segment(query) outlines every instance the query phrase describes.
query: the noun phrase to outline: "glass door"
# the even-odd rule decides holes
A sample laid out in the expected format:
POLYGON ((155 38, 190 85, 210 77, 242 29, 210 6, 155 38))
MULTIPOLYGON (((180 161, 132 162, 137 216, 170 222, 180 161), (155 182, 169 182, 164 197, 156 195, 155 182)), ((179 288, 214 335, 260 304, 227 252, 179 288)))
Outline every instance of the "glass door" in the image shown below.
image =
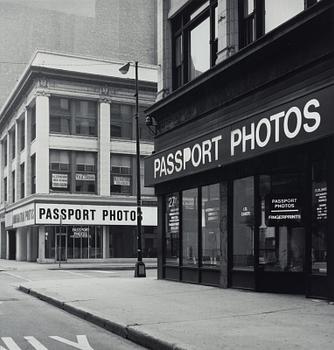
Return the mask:
POLYGON ((56 261, 66 261, 67 259, 67 238, 66 227, 64 226, 60 227, 56 227, 56 261))
POLYGON ((256 276, 257 290, 294 293, 305 293, 305 230, 303 221, 304 209, 304 179, 301 173, 277 173, 270 175, 261 175, 259 178, 259 203, 260 209, 258 249, 258 258, 256 276))

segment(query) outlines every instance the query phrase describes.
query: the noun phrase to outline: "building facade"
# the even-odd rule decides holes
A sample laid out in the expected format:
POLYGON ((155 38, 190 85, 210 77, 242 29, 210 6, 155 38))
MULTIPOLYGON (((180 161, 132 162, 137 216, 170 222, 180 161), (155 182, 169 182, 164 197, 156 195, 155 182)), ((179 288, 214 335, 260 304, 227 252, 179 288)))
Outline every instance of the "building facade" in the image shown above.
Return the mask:
MULTIPOLYGON (((134 67, 131 67, 127 75, 122 75, 119 70, 123 63, 83 57, 38 51, 33 58, 5 103, 0 113, 1 191, 1 210, 0 257, 25 261, 52 262, 62 260, 89 260, 136 257, 137 252, 136 213, 136 180, 135 78, 134 67)), ((153 147, 152 137, 143 120, 143 111, 154 102, 156 94, 157 67, 152 65, 139 65, 139 128, 141 144, 141 157, 152 153, 153 147)), ((156 257, 156 201, 153 190, 142 188, 143 226, 143 257, 156 257)), ((140 167, 143 178, 143 159, 140 167)))
POLYGON ((330 233, 334 227, 333 137, 334 83, 333 28, 334 2, 325 0, 317 1, 226 0, 194 1, 158 1, 158 14, 159 60, 164 68, 159 77, 159 99, 147 112, 156 130, 155 151, 145 162, 145 185, 154 186, 158 197, 159 219, 159 247, 158 270, 159 278, 211 285, 255 290, 305 294, 314 297, 334 299, 334 239, 330 233))

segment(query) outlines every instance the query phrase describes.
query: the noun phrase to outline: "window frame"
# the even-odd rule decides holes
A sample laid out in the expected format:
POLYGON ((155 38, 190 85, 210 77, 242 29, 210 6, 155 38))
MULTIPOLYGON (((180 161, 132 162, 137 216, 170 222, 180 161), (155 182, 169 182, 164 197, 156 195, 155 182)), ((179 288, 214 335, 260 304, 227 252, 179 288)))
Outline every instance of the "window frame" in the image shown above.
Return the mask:
POLYGON ((130 155, 120 154, 114 153, 110 153, 110 192, 111 194, 122 195, 133 195, 134 187, 133 189, 134 182, 133 184, 134 174, 134 168, 132 165, 134 156, 130 155), (113 185, 113 177, 116 176, 120 176, 125 177, 130 179, 130 181, 129 192, 122 192, 122 187, 126 187, 125 186, 119 185, 113 185), (113 166, 112 164, 112 160, 113 156, 119 156, 128 158, 130 162, 130 167, 120 166, 113 166), (113 171, 113 168, 120 168, 129 169, 128 173, 117 172, 113 171), (121 190, 120 192, 113 191, 113 186, 120 186, 121 190))
POLYGON ((214 66, 217 57, 218 43, 218 37, 215 32, 215 22, 216 18, 215 14, 218 4, 218 0, 203 0, 194 2, 191 4, 179 14, 172 19, 172 85, 174 90, 197 78, 191 78, 190 73, 190 33, 208 18, 209 18, 209 44, 210 48, 209 67, 208 71, 214 66), (176 66, 176 40, 181 37, 181 53, 180 64, 176 66), (209 4, 198 13, 195 12, 202 7, 207 1, 209 4), (192 19, 191 16, 193 13, 197 14, 192 19))

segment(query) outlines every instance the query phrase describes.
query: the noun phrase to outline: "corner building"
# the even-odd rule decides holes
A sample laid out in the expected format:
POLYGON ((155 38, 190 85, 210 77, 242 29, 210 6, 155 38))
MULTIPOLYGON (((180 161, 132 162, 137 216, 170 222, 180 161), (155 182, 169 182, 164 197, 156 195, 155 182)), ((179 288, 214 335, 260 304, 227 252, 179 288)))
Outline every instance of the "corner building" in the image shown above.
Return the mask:
POLYGON ((175 1, 158 3, 159 62, 165 64, 159 79, 159 100, 146 111, 156 128, 155 153, 145 160, 145 185, 154 186, 158 197, 159 219, 159 247, 158 268, 159 278, 194 283, 259 291, 303 294, 310 297, 334 299, 334 239, 331 233, 334 228, 334 185, 333 178, 334 140, 333 103, 334 91, 333 25, 334 1, 298 1, 245 0, 175 1))
MULTIPOLYGON (((131 67, 127 75, 122 75, 118 70, 125 63, 41 51, 37 51, 1 110, 0 114, 1 166, 0 180, 1 184, 1 209, 0 258, 27 261, 50 262, 58 261, 97 260, 112 258, 135 258, 137 253, 136 212, 136 180, 135 77, 134 67, 131 67)), ((156 95, 157 67, 152 65, 139 65, 139 125, 142 163, 140 175, 143 179, 143 158, 152 152, 153 147, 152 136, 144 123, 143 111, 154 102, 156 95)), ((142 188, 143 230, 143 258, 156 257, 156 242, 157 208, 153 190, 142 188)))

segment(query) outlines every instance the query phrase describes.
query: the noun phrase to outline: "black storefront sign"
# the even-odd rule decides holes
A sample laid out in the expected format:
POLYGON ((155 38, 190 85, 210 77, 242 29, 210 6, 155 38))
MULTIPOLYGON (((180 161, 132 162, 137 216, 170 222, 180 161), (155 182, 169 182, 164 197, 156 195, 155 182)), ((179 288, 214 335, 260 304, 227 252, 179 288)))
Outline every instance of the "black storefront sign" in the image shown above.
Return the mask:
POLYGON ((301 199, 298 195, 271 195, 266 197, 266 206, 267 210, 266 215, 266 222, 267 226, 300 226, 302 221, 301 199))
POLYGON ((273 107, 260 113, 250 116, 246 116, 239 122, 229 125, 190 141, 160 152, 155 153, 151 156, 145 159, 145 186, 153 185, 218 167, 231 163, 288 147, 316 140, 334 133, 334 120, 331 116, 334 106, 334 86, 331 85, 290 101, 273 107))

